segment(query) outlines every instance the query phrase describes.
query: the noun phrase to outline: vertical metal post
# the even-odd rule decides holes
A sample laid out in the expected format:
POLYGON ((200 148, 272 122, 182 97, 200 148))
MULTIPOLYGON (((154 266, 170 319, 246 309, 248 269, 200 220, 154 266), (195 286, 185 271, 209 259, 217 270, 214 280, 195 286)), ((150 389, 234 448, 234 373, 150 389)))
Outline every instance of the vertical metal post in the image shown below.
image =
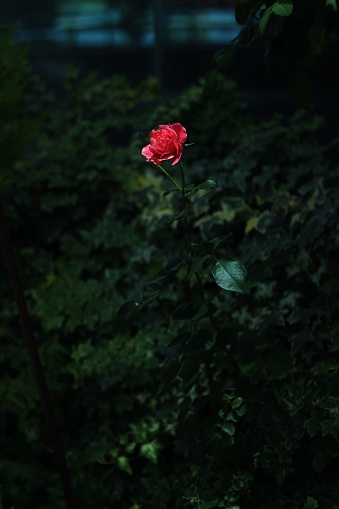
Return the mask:
POLYGON ((153 56, 154 62, 154 72, 159 80, 161 93, 163 93, 164 83, 164 70, 163 66, 164 56, 165 40, 164 42, 165 26, 165 17, 163 9, 163 0, 153 0, 153 16, 154 38, 153 56))
POLYGON ((5 261, 7 268, 17 307, 20 317, 36 381, 41 401, 51 438, 54 454, 63 488, 66 504, 68 509, 76 509, 77 507, 69 474, 65 458, 63 445, 58 430, 55 419, 54 413, 37 346, 35 340, 22 288, 20 282, 9 236, 6 228, 4 215, 0 203, 0 239, 2 244, 5 261))

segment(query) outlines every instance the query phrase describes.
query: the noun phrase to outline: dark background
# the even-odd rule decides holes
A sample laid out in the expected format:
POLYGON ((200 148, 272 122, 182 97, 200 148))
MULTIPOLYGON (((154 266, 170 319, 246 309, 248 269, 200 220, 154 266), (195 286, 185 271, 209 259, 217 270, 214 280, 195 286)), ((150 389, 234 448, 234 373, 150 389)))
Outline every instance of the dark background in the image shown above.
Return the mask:
MULTIPOLYGON (((45 80, 48 87, 62 97, 65 72, 70 64, 77 66, 83 75, 93 70, 103 75, 124 74, 134 83, 150 74, 158 75, 164 97, 171 97, 213 68, 212 59, 216 51, 231 46, 231 42, 241 29, 234 17, 235 0, 118 0, 90 1, 34 0, 29 2, 21 0, 4 0, 0 6, 0 22, 14 24, 16 40, 30 43, 29 58, 34 70, 45 80)), ((242 97, 259 114, 270 112, 272 108, 285 110, 291 106, 286 84, 288 77, 272 69, 268 74, 264 62, 264 46, 254 50, 245 47, 237 50, 231 69, 227 71, 238 81, 242 97)))

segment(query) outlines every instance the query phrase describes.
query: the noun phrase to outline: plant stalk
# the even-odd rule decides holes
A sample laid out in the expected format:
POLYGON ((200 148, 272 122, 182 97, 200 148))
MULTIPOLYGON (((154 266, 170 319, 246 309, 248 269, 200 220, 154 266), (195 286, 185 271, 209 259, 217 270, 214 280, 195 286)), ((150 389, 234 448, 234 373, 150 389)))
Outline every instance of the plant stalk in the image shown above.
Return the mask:
POLYGON ((35 378, 52 443, 54 454, 60 477, 64 493, 66 504, 68 509, 78 509, 75 499, 73 489, 65 457, 62 441, 57 428, 54 412, 42 365, 39 353, 35 339, 22 287, 20 281, 10 239, 6 227, 4 214, 0 205, 0 237, 8 273, 22 325, 23 331, 25 336, 35 378))

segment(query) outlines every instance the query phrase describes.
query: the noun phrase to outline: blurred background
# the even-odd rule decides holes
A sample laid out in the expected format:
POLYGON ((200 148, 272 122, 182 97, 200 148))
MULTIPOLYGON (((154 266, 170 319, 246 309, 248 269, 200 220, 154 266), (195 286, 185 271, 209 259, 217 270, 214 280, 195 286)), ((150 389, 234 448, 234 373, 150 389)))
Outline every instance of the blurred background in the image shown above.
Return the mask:
MULTIPOLYGON (((30 43, 29 58, 34 70, 42 77, 55 92, 61 93, 65 70, 71 64, 75 64, 84 75, 93 70, 105 75, 112 74, 123 74, 135 83, 149 74, 154 74, 159 78, 164 94, 170 94, 182 89, 204 74, 211 66, 212 58, 216 51, 228 45, 239 34, 240 27, 235 20, 234 11, 236 0, 53 0, 47 2, 41 0, 3 0, 0 5, 0 19, 2 24, 14 24, 16 40, 30 43)), ((234 71, 237 78, 246 83, 246 87, 262 73, 255 72, 258 65, 263 68, 262 55, 256 60, 254 53, 247 59, 245 71, 243 64, 235 65, 234 71)))

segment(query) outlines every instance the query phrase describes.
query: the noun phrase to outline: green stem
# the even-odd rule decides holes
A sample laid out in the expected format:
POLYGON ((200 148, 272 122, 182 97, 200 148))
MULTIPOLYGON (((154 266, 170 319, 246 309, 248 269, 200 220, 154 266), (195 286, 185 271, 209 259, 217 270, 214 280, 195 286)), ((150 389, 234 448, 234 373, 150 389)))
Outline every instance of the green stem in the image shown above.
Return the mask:
POLYGON ((159 168, 164 174, 175 186, 180 192, 181 193, 183 193, 183 190, 172 177, 161 165, 157 165, 159 168))
MULTIPOLYGON (((192 264, 193 258, 193 248, 190 228, 186 216, 184 219, 188 238, 189 242, 190 258, 192 264)), ((182 181, 182 194, 184 205, 185 206, 188 199, 185 194, 185 180, 184 169, 182 164, 180 161, 180 166, 182 181)), ((201 294, 202 300, 206 304, 206 300, 202 283, 202 281, 198 272, 195 272, 195 276, 201 294)))
MULTIPOLYGON (((183 204, 183 208, 186 208, 187 202, 190 200, 186 197, 185 190, 185 180, 184 169, 182 163, 180 163, 180 167, 182 184, 182 189, 181 191, 183 204)), ((191 234, 190 227, 186 217, 184 217, 184 222, 186 230, 190 255, 191 262, 192 262, 193 256, 193 250, 191 234)))
POLYGON ((182 191, 183 199, 186 200, 185 189, 185 178, 184 169, 182 164, 180 161, 180 167, 182 182, 182 191))
MULTIPOLYGON (((190 228, 189 223, 186 217, 184 217, 184 223, 187 236, 188 249, 190 258, 190 262, 192 263, 193 257, 193 248, 190 228)), ((186 196, 185 191, 185 178, 184 169, 182 164, 180 161, 181 182, 182 184, 181 191, 183 206, 184 210, 185 209, 189 200, 186 196)), ((192 338, 193 330, 193 319, 191 319, 190 324, 190 335, 192 338)))
MULTIPOLYGON (((186 217, 184 217, 184 222, 187 234, 188 241, 189 245, 190 259, 192 264, 193 258, 193 247, 191 233, 189 224, 186 217)), ((186 196, 185 191, 185 180, 184 167, 180 161, 180 167, 182 184, 181 191, 183 203, 183 206, 186 207, 186 205, 189 200, 186 196)), ((202 302, 206 305, 208 305, 203 286, 201 277, 197 271, 194 274, 196 279, 199 290, 200 290, 202 302)), ((239 374, 240 370, 235 360, 231 354, 226 347, 224 349, 226 354, 234 368, 239 374)), ((220 331, 215 320, 211 313, 209 313, 209 318, 212 325, 217 334, 220 331)), ((191 324, 192 327, 192 321, 191 324)), ((192 335, 192 329, 191 332, 192 335)))
MULTIPOLYGON (((197 270, 195 273, 195 277, 201 294, 202 302, 207 306, 208 304, 203 287, 202 280, 197 270)), ((189 240, 191 263, 193 260, 193 247, 191 238, 191 234, 189 224, 186 218, 184 218, 187 234, 189 240)), ((184 205, 185 207, 187 199, 185 193, 185 180, 184 169, 182 163, 180 163, 181 176, 182 180, 182 194, 184 205)), ((225 347, 225 352, 236 371, 239 372, 240 370, 231 353, 225 347)), ((214 318, 210 312, 209 314, 209 318, 212 325, 217 334, 219 331, 217 324, 214 318)))

